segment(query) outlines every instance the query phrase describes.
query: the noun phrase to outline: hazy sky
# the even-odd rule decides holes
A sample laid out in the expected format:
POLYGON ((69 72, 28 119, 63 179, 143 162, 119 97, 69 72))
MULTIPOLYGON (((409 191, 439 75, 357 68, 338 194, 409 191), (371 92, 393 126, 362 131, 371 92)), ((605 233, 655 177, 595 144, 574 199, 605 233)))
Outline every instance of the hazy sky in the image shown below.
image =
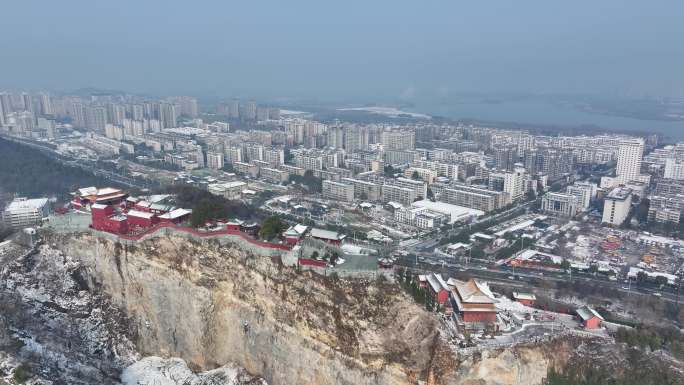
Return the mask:
POLYGON ((382 0, 349 1, 288 1, 86 0, 51 1, 19 0, 3 2, 0 26, 0 87, 71 89, 90 86, 160 94, 172 94, 339 99, 426 98, 463 92, 568 93, 586 92, 625 95, 684 95, 684 0, 616 0, 386 1, 382 0))

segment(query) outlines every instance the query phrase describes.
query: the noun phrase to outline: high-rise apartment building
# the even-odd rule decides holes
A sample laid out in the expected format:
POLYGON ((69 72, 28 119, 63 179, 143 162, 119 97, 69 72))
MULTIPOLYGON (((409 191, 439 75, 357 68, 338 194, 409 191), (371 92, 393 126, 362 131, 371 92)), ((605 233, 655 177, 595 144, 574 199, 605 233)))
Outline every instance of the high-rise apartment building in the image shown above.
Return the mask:
POLYGON ((186 96, 183 96, 175 98, 175 102, 178 107, 177 111, 182 115, 187 116, 193 118, 197 117, 199 113, 199 110, 197 98, 186 96))
POLYGON ((332 148, 339 149, 344 148, 344 130, 342 126, 335 125, 328 128, 327 141, 327 146, 332 148))
POLYGON ((224 159, 225 163, 239 163, 243 162, 243 152, 241 147, 226 147, 224 151, 224 155, 225 155, 224 159))
POLYGON ((350 152, 361 150, 367 150, 369 142, 369 133, 367 128, 362 126, 356 126, 356 125, 347 128, 344 134, 344 149, 350 152))
POLYGON ((39 96, 40 106, 40 114, 43 115, 50 115, 54 114, 52 103, 49 94, 45 93, 41 93, 39 96))
POLYGON ((221 152, 207 152, 207 168, 218 170, 222 169, 224 165, 224 154, 221 152))
POLYGON ((381 142, 385 150, 411 150, 415 149, 415 131, 411 130, 396 130, 394 131, 383 131, 381 134, 381 142))
POLYGON ((124 106, 119 104, 109 103, 107 106, 107 119, 108 123, 113 124, 118 126, 122 126, 126 115, 125 108, 124 106))
POLYGON ((25 111, 34 112, 33 101, 31 95, 27 94, 28 93, 23 93, 22 96, 24 108, 25 111))
POLYGON ((631 209, 632 195, 631 189, 622 187, 619 187, 612 190, 605 198, 602 222, 618 226, 624 223, 631 209))
POLYGON ((667 158, 665 161, 664 178, 669 179, 680 180, 684 180, 684 161, 673 158, 667 158))
POLYGON ((269 119, 269 108, 265 107, 258 106, 256 109, 256 119, 259 121, 265 121, 269 119))
POLYGON ((250 101, 244 105, 243 110, 244 114, 241 113, 239 116, 245 120, 256 120, 257 106, 256 102, 252 101, 250 101))
POLYGON ((0 106, 5 116, 9 115, 13 111, 12 106, 10 95, 6 93, 0 93, 0 106))
POLYGON ((620 184, 626 183, 632 180, 637 180, 640 174, 644 145, 644 140, 640 137, 620 142, 619 147, 616 174, 620 184))
POLYGON ((139 121, 145 119, 144 110, 143 105, 137 104, 132 104, 134 105, 129 105, 128 110, 128 115, 131 119, 139 121))
POLYGON ((567 187, 566 192, 569 194, 575 195, 579 198, 579 202, 583 210, 587 210, 589 208, 592 201, 596 196, 598 187, 597 185, 590 182, 577 182, 572 185, 567 187))
POLYGON ((75 127, 82 128, 86 127, 86 109, 84 105, 80 102, 74 101, 69 109, 69 116, 71 117, 72 123, 75 127))
POLYGON ((512 170, 515 164, 518 160, 518 151, 516 147, 510 146, 502 146, 494 149, 494 156, 495 164, 496 168, 503 170, 512 170))
POLYGON ((97 106, 95 107, 89 107, 85 108, 85 127, 97 131, 104 132, 106 127, 107 121, 107 112, 105 108, 97 106))
POLYGON ((526 187, 527 175, 525 169, 521 167, 515 167, 514 171, 493 172, 489 174, 489 190, 502 191, 507 193, 512 201, 523 199, 526 192, 526 187))
POLYGON ((283 148, 272 147, 270 148, 265 148, 263 151, 263 161, 268 162, 271 167, 277 167, 285 163, 285 157, 283 148))
POLYGON ((174 105, 169 103, 163 103, 159 105, 159 119, 161 123, 162 128, 173 128, 177 127, 177 123, 176 119, 177 117, 176 113, 176 109, 174 105))

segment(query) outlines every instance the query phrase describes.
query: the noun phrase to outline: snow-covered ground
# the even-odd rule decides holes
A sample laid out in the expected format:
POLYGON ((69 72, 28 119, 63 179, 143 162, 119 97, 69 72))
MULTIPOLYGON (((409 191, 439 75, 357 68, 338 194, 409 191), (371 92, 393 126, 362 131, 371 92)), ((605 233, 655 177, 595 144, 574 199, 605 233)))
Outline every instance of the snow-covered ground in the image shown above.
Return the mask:
POLYGON ((413 118, 426 119, 432 119, 429 115, 417 113, 408 112, 400 110, 396 108, 390 107, 359 107, 355 108, 341 108, 336 110, 341 111, 362 111, 382 115, 394 118, 404 115, 409 116, 413 118))
POLYGON ((344 243, 341 247, 342 251, 346 254, 359 255, 369 255, 376 254, 377 250, 357 245, 350 243, 344 243))
POLYGON ((229 365, 216 369, 202 373, 193 373, 188 367, 185 361, 179 358, 164 359, 159 357, 147 357, 135 363, 124 370, 121 376, 121 379, 124 385, 201 385, 205 384, 230 385, 254 384, 267 385, 266 381, 262 379, 256 379, 250 376, 245 370, 234 365, 229 365))
POLYGON ((281 109, 280 112, 281 115, 291 116, 302 115, 306 115, 310 114, 309 112, 293 110, 281 109))

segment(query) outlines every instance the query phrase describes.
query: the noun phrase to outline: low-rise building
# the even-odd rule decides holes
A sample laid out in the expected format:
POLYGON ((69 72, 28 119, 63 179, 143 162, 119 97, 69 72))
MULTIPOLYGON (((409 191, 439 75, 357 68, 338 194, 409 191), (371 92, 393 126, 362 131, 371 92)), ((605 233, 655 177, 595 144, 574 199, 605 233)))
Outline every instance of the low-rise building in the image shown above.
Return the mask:
POLYGON ((351 202, 354 200, 354 188, 353 184, 331 181, 333 180, 323 180, 322 185, 322 194, 325 199, 342 200, 340 201, 351 202))
POLYGON ((8 226, 15 229, 40 225, 44 219, 50 214, 49 206, 47 198, 32 199, 22 198, 15 198, 4 210, 2 213, 2 221, 8 226))
POLYGON ((276 184, 280 184, 287 181, 289 177, 288 173, 285 171, 277 169, 266 167, 260 168, 260 178, 270 183, 276 184))
POLYGON ((379 201, 381 198, 382 188, 381 190, 381 185, 373 182, 363 180, 351 178, 342 178, 340 182, 350 184, 354 186, 354 197, 357 199, 375 201, 379 201))
POLYGON ((435 301, 441 305, 444 305, 448 301, 449 297, 450 288, 449 287, 440 274, 434 273, 426 275, 427 287, 430 291, 431 295, 435 298, 435 301))
POLYGON ((233 200, 241 198, 242 190, 247 189, 247 183, 239 181, 234 181, 225 183, 209 184, 207 190, 212 194, 225 197, 227 199, 233 200))
POLYGON ((580 198, 579 196, 567 193, 557 193, 551 192, 546 194, 542 197, 541 210, 546 213, 550 213, 562 216, 572 217, 578 214, 581 210, 580 198))
POLYGON ((242 174, 251 176, 252 177, 257 177, 259 173, 259 166, 255 164, 251 163, 237 162, 233 162, 232 164, 235 171, 242 174))
POLYGON ((526 306, 533 306, 536 300, 536 296, 532 293, 526 292, 522 292, 514 291, 512 294, 514 300, 526 306))
POLYGON ((596 329, 600 328, 602 323, 604 319, 597 311, 590 307, 585 306, 580 308, 576 312, 578 317, 582 324, 585 329, 596 329))
POLYGON ((382 195, 382 199, 383 203, 396 202, 408 206, 417 199, 416 191, 414 189, 403 187, 396 185, 392 185, 386 184, 381 187, 382 195))
POLYGON ((333 231, 326 230, 322 229, 314 228, 308 233, 312 238, 324 241, 331 244, 338 245, 346 238, 346 236, 333 231))
POLYGON ((402 207, 394 211, 395 220, 400 223, 408 224, 423 229, 437 228, 449 222, 449 215, 428 209, 424 207, 412 207, 406 208, 402 207))
POLYGON ((416 177, 421 180, 430 184, 434 183, 435 178, 437 177, 437 173, 434 171, 426 168, 414 167, 409 167, 404 170, 404 176, 407 178, 412 178, 416 177))
POLYGON ((443 189, 440 200, 451 204, 475 209, 487 212, 499 209, 510 203, 510 198, 507 193, 500 191, 494 191, 484 188, 459 184, 455 184, 443 189))
POLYGON ((648 215, 648 221, 651 222, 665 223, 667 222, 676 223, 680 222, 682 212, 684 212, 684 194, 675 194, 673 195, 652 195, 649 199, 650 201, 648 215))

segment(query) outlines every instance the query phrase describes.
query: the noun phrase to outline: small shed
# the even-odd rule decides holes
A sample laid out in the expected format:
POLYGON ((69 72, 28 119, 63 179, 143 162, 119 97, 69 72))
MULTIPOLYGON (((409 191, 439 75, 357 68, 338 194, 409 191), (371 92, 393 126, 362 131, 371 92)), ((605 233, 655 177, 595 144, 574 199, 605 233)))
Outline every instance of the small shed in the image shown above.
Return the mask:
POLYGON ((585 329, 597 329, 601 327, 601 323, 605 320, 597 311, 590 307, 585 306, 575 310, 582 324, 585 329))
POLYGON ((526 306, 533 306, 536 300, 536 296, 532 293, 524 292, 513 292, 513 298, 515 301, 520 303, 526 306))

